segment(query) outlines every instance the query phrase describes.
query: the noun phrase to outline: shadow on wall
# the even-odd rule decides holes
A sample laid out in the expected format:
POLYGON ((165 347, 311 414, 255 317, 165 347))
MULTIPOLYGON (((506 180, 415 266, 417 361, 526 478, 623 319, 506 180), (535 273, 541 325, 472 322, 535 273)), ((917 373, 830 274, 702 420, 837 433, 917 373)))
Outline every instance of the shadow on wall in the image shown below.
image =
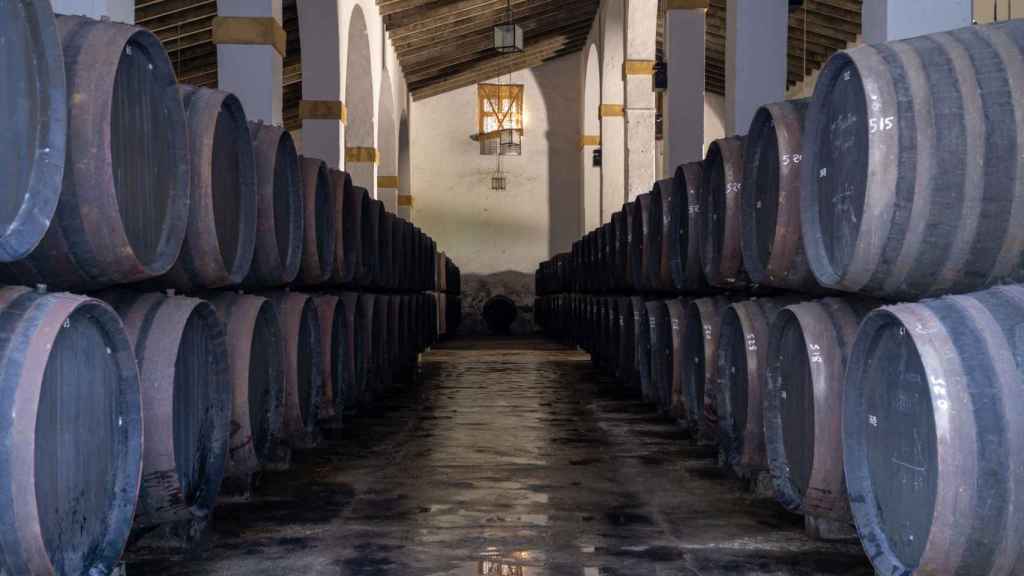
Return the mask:
POLYGON ((512 300, 516 305, 518 314, 510 329, 511 335, 524 335, 532 333, 535 329, 533 321, 534 285, 534 275, 515 271, 504 271, 487 275, 473 274, 464 274, 462 278, 463 320, 459 330, 459 335, 479 335, 490 334, 482 315, 485 303, 494 296, 503 295, 512 300))

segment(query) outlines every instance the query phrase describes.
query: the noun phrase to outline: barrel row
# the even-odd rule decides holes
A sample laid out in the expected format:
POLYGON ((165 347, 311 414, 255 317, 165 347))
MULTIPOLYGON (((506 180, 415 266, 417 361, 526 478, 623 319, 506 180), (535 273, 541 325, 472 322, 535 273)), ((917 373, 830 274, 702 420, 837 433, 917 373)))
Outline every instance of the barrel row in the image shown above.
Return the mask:
POLYGON ((411 383, 419 354, 437 340, 438 310, 430 294, 393 295, 351 292, 303 293, 282 290, 257 294, 213 293, 206 299, 112 289, 96 298, 10 287, 0 289, 0 406, 0 431, 7 440, 0 450, 0 521, 4 526, 0 570, 12 574, 69 574, 110 573, 128 541, 162 529, 193 536, 201 534, 219 500, 250 495, 263 471, 287 469, 291 451, 315 448, 326 429, 339 428, 352 413, 371 407, 390 391, 411 383))
POLYGON ((389 212, 344 172, 330 168, 320 159, 299 156, 289 133, 279 127, 249 121, 239 99, 227 92, 177 84, 170 60, 156 36, 140 27, 76 16, 54 15, 48 1, 14 0, 0 19, 0 35, 6 39, 6 80, 0 98, 6 113, 0 128, 9 136, 0 147, 0 176, 9 186, 8 200, 0 210, 0 282, 12 285, 45 285, 56 290, 91 291, 139 282, 143 290, 171 289, 190 294, 221 287, 240 287, 250 290, 332 287, 389 292, 455 291, 460 283, 457 266, 437 252, 436 243, 419 228, 389 212))

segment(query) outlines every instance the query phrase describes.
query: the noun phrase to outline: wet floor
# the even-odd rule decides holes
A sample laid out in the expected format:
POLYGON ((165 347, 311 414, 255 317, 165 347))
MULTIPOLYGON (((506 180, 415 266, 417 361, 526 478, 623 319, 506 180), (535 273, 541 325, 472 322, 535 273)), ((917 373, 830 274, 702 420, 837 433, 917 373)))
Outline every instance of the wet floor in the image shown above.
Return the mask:
POLYGON ((799 574, 814 575, 872 575, 858 544, 819 544, 804 536, 800 519, 786 513, 771 500, 756 498, 717 471, 713 452, 694 446, 675 424, 656 415, 649 407, 615 392, 613 383, 594 370, 584 354, 539 341, 464 342, 424 355, 418 386, 393 398, 376 413, 351 418, 349 427, 315 451, 297 456, 292 471, 269 477, 252 502, 219 507, 208 545, 200 551, 173 557, 138 548, 131 554, 127 574, 283 576, 292 575, 543 576, 799 574))

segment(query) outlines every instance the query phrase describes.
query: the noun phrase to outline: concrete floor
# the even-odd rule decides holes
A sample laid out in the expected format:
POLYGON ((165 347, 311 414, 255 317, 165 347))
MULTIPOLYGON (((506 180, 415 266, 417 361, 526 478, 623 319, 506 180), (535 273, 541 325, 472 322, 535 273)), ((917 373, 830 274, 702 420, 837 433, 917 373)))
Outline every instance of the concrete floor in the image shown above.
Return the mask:
POLYGON ((538 341, 478 341, 449 346, 423 356, 420 386, 394 398, 377 413, 352 418, 349 428, 313 452, 299 455, 292 471, 269 477, 253 502, 219 507, 208 547, 178 557, 138 547, 130 552, 127 574, 276 576, 295 575, 431 575, 500 576, 727 575, 744 574, 869 575, 873 573, 858 544, 822 545, 804 537, 800 518, 787 514, 771 500, 753 498, 716 469, 713 452, 694 447, 676 425, 657 416, 648 407, 615 393, 583 354, 538 341))

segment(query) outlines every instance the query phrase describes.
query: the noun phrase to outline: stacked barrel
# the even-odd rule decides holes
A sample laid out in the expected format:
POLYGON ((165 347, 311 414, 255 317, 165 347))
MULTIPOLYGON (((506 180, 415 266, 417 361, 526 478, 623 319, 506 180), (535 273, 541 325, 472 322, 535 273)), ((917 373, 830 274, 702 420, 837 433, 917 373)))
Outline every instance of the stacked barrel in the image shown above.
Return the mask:
POLYGON ((200 536, 217 502, 225 496, 248 497, 263 471, 287 469, 292 451, 315 448, 324 429, 341 427, 346 417, 412 381, 419 353, 437 340, 439 308, 432 294, 443 281, 445 293, 458 295, 458 268, 446 258, 444 275, 435 270, 440 255, 433 240, 414 225, 389 213, 341 171, 329 168, 322 160, 298 156, 289 133, 279 127, 248 121, 240 101, 231 93, 177 84, 168 56, 154 35, 140 27, 55 14, 47 1, 15 0, 0 7, 0 66, 6 73, 0 92, 0 129, 5 135, 0 164, 6 202, 0 210, 0 282, 0 361, 0 519, 5 537, 0 550, 0 574, 110 574, 128 541, 157 530, 189 542, 200 536))
POLYGON ((758 111, 746 136, 715 141, 703 162, 685 165, 562 253, 539 267, 537 317, 548 334, 580 345, 618 381, 688 427, 695 441, 718 446, 723 466, 766 487, 786 508, 804 515, 809 532, 824 539, 856 533, 879 574, 1020 574, 1024 566, 1024 465, 1024 285, 1024 199, 1024 22, 1012 21, 837 52, 823 68, 812 99, 769 104, 758 111))

